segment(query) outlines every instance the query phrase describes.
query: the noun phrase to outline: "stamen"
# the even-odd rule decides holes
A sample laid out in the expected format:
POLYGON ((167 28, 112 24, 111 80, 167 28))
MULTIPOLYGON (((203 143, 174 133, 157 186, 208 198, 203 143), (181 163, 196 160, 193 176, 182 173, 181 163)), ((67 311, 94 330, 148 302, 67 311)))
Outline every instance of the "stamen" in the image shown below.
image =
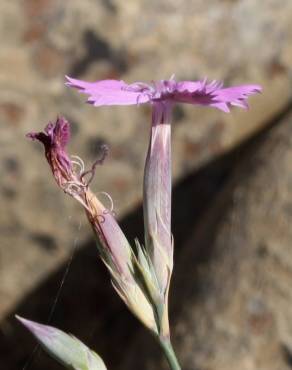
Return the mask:
POLYGON ((205 93, 204 92, 206 91, 207 83, 208 80, 206 76, 201 82, 201 92, 205 93))
POLYGON ((97 165, 102 165, 107 155, 108 155, 109 149, 107 145, 103 144, 100 149, 101 149, 101 157, 94 162, 90 170, 88 170, 82 173, 80 177, 80 180, 83 181, 86 176, 89 175, 89 179, 85 182, 86 186, 90 186, 89 185, 93 179, 95 174, 95 172, 97 165))
POLYGON ((80 173, 84 172, 85 168, 85 166, 84 162, 80 157, 76 155, 72 155, 71 158, 76 159, 71 161, 71 162, 79 167, 80 171, 80 173))
POLYGON ((112 198, 107 192, 101 191, 102 192, 98 192, 97 194, 101 194, 105 195, 110 202, 110 209, 109 209, 106 207, 108 211, 112 214, 114 209, 113 201, 112 198))
POLYGON ((143 92, 144 94, 144 90, 150 90, 150 92, 154 93, 153 89, 154 90, 152 85, 142 82, 137 82, 132 84, 131 84, 124 88, 127 91, 139 92, 143 92))
POLYGON ((149 92, 144 92, 140 94, 137 96, 136 104, 139 105, 140 103, 140 96, 141 98, 144 94, 145 95, 147 96, 149 100, 151 100, 153 96, 153 94, 149 92))
POLYGON ((99 159, 99 163, 96 164, 102 164, 104 161, 109 152, 109 148, 106 144, 102 144, 100 150, 101 148, 101 158, 99 159))
POLYGON ((141 93, 137 96, 136 103, 138 105, 140 104, 140 100, 143 95, 146 95, 150 101, 152 99, 156 91, 155 86, 152 85, 154 84, 149 84, 141 82, 136 82, 124 88, 127 91, 139 92, 141 93))
POLYGON ((72 181, 70 181, 65 184, 65 189, 63 190, 72 196, 79 195, 83 193, 86 186, 84 184, 72 181))

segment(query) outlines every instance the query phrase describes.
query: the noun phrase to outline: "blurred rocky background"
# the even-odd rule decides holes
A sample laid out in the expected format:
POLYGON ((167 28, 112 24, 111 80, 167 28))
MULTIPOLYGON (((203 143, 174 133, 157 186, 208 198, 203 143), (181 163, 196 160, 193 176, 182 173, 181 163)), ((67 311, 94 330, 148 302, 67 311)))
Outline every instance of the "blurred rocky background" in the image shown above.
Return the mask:
POLYGON ((174 177, 173 214, 176 260, 171 297, 173 337, 184 370, 292 370, 292 175, 292 84, 292 0, 69 0, 0 0, 0 202, 0 358, 1 368, 8 370, 60 369, 57 364, 35 348, 35 342, 14 319, 15 312, 42 323, 48 322, 79 337, 101 354, 111 370, 164 368, 164 363, 151 336, 144 331, 115 295, 103 266, 99 261, 89 228, 79 206, 56 187, 40 146, 25 139, 25 133, 40 129, 59 114, 65 115, 72 123, 73 136, 69 151, 78 154, 89 167, 98 155, 101 143, 110 145, 110 156, 96 174, 93 186, 96 192, 106 191, 112 195, 116 212, 131 241, 136 236, 143 240, 141 197, 143 166, 148 141, 150 112, 147 107, 95 108, 84 103, 85 97, 64 87, 64 75, 91 80, 111 78, 123 79, 128 82, 167 79, 175 72, 176 79, 220 79, 227 84, 256 83, 263 85, 263 94, 250 99, 250 109, 247 113, 235 108, 230 115, 200 107, 176 106, 173 128, 173 169, 174 177))

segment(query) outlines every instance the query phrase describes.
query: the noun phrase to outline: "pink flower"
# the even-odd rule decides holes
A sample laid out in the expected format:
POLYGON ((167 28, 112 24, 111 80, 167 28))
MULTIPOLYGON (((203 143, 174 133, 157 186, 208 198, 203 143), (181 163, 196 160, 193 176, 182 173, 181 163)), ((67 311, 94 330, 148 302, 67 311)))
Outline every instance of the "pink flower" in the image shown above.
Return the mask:
POLYGON ((144 213, 145 243, 155 270, 160 289, 166 300, 173 266, 173 243, 171 233, 171 113, 174 103, 185 103, 213 107, 225 112, 230 112, 230 106, 237 106, 245 109, 248 108, 247 99, 251 95, 261 92, 262 88, 258 85, 243 85, 225 88, 221 82, 214 81, 210 82, 205 79, 201 81, 175 81, 173 77, 168 80, 161 80, 150 83, 136 82, 132 84, 127 84, 123 81, 113 80, 104 80, 93 82, 87 82, 67 77, 66 85, 77 89, 88 96, 88 102, 95 106, 110 105, 129 105, 149 103, 152 105, 152 121, 149 145, 145 166, 144 179, 144 190, 143 203, 144 213))
MULTIPOLYGON (((161 80, 150 83, 136 82, 132 84, 127 84, 123 81, 113 80, 104 80, 93 82, 87 82, 67 77, 67 86, 77 88, 80 92, 89 96, 87 101, 95 106, 110 105, 130 105, 150 103, 152 107, 152 123, 149 144, 144 173, 143 200, 145 236, 145 247, 150 256, 155 272, 161 295, 166 307, 170 281, 173 267, 173 243, 171 231, 171 114, 174 103, 185 103, 197 105, 214 107, 224 112, 230 112, 230 106, 237 106, 244 109, 248 108, 247 99, 251 95, 261 92, 262 88, 258 85, 243 85, 225 88, 221 82, 214 81, 210 82, 205 79, 201 81, 175 81, 173 77, 168 80, 161 80)), ((167 322, 167 309, 164 308, 162 322, 167 322)))
POLYGON ((136 82, 132 84, 127 84, 123 81, 113 80, 102 80, 91 83, 67 77, 67 86, 78 88, 79 91, 89 96, 88 102, 96 106, 109 105, 129 105, 159 102, 178 102, 199 105, 204 105, 214 107, 228 113, 230 105, 243 108, 247 108, 247 100, 248 96, 263 91, 259 85, 241 85, 227 88, 223 88, 222 82, 213 81, 208 84, 207 79, 200 81, 183 81, 177 82, 172 78, 168 80, 162 80, 150 83, 136 82))

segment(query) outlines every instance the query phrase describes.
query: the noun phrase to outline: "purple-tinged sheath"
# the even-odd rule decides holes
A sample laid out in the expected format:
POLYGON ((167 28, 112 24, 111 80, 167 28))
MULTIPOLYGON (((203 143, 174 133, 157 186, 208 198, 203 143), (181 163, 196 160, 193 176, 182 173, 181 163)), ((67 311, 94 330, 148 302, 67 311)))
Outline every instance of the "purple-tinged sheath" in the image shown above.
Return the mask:
POLYGON ((143 198, 144 221, 145 237, 145 243, 150 253, 161 291, 163 295, 167 293, 168 288, 173 266, 173 247, 171 231, 171 119, 172 103, 160 103, 153 103, 151 134, 145 165, 144 175, 143 198))

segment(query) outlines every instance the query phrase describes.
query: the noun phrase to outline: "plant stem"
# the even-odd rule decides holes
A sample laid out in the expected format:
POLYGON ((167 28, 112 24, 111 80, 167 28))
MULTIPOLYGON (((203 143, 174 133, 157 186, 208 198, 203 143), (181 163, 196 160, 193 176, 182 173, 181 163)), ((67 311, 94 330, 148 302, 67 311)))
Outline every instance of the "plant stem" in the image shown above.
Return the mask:
POLYGON ((159 337, 159 341, 162 348, 171 370, 181 370, 181 368, 179 364, 175 353, 169 338, 163 338, 159 337))

